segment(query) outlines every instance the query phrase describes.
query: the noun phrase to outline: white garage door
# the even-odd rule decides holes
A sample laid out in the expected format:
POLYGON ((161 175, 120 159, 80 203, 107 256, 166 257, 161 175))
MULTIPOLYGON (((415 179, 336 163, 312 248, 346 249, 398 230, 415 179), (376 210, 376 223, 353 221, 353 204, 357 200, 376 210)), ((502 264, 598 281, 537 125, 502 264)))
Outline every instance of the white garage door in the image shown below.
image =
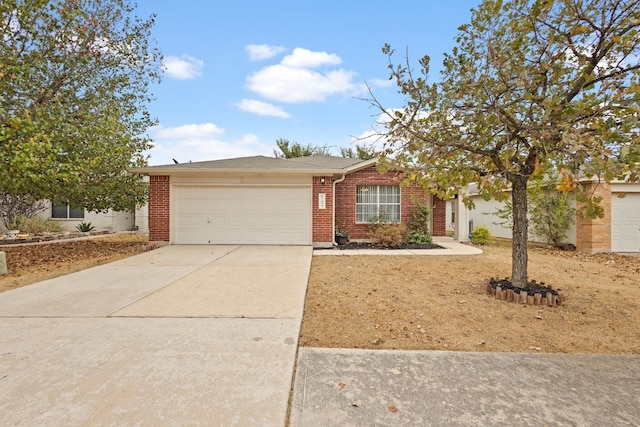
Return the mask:
POLYGON ((312 215, 311 188, 307 186, 235 186, 175 186, 173 194, 173 207, 174 243, 179 244, 280 244, 307 245, 311 244, 311 227, 312 215))
POLYGON ((611 211, 612 209, 611 222, 611 249, 615 252, 640 252, 640 193, 614 193, 612 196, 611 211), (617 197, 623 195, 625 197, 617 197))

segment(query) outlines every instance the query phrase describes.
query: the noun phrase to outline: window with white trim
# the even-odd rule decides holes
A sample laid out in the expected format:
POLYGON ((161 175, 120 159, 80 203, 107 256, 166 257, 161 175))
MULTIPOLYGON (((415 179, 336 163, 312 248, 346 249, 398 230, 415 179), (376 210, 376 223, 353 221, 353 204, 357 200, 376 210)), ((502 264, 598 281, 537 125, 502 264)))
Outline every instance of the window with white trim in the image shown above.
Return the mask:
POLYGON ((451 224, 455 224, 455 213, 457 200, 452 200, 451 203, 451 224))
POLYGON ((68 204, 64 204, 52 203, 51 210, 51 219, 84 219, 84 208, 71 208, 68 204))
POLYGON ((399 223, 401 216, 401 195, 399 186, 385 186, 369 185, 367 186, 357 186, 356 199, 356 223, 367 223, 381 216, 385 217, 390 222, 399 223))

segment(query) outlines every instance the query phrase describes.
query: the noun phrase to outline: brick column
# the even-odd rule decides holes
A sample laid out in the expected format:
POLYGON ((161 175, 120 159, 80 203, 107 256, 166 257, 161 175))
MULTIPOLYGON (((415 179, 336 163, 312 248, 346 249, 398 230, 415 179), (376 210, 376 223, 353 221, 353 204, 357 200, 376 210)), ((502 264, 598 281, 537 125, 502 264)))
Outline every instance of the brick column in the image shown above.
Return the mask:
POLYGON ((333 217, 333 178, 330 176, 313 176, 312 205, 312 241, 315 246, 331 246, 334 240, 333 217), (324 194, 325 205, 324 209, 320 209, 319 202, 319 194, 324 194))
POLYGON ((433 201, 432 210, 432 236, 446 236, 446 201, 439 198, 433 195, 432 203, 433 201))
MULTIPOLYGON (((583 218, 578 214, 576 224, 576 248, 581 251, 593 253, 606 252, 611 252, 611 192, 610 185, 605 183, 596 183, 592 182, 586 184, 584 189, 587 193, 602 197, 600 204, 604 210, 604 217, 592 219, 590 218, 583 218)), ((577 210, 579 211, 585 204, 577 202, 577 210)))
POLYGON ((170 239, 170 176, 150 176, 149 187, 149 211, 148 215, 149 229, 149 241, 164 241, 168 242, 170 239))

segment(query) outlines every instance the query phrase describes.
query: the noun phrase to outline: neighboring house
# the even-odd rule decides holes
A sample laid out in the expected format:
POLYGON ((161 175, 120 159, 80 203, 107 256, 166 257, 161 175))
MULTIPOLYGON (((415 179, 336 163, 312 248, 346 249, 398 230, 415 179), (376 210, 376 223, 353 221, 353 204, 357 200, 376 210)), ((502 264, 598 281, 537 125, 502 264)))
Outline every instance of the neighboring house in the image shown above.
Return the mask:
MULTIPOLYGON (((582 182, 586 192, 592 192, 602 197, 601 205, 604 209, 604 217, 595 219, 582 218, 577 214, 575 223, 568 231, 568 236, 564 241, 574 244, 577 250, 594 253, 599 252, 640 253, 640 184, 636 184, 618 181, 608 184, 603 182, 586 181, 582 182)), ((497 237, 511 238, 511 230, 496 224, 501 221, 494 213, 504 205, 494 200, 486 201, 479 196, 472 185, 467 192, 475 203, 476 209, 466 211, 466 219, 469 223, 469 228, 481 226, 486 226, 497 237)), ((531 241, 542 240, 538 237, 529 235, 531 241)), ((574 207, 580 209, 580 204, 574 201, 574 207)))
POLYGON ((382 210, 388 212, 394 222, 407 222, 412 206, 412 195, 420 197, 432 207, 432 235, 445 235, 445 203, 439 199, 428 195, 418 185, 404 186, 401 172, 380 173, 376 168, 377 159, 364 160, 327 156, 315 156, 287 159, 256 156, 250 157, 130 169, 133 173, 148 175, 150 184, 149 203, 149 232, 151 241, 163 241, 175 244, 284 244, 328 247, 334 244, 336 227, 348 231, 350 238, 356 240, 368 238, 368 218, 382 210))
POLYGON ((135 213, 110 210, 102 213, 90 212, 83 209, 76 209, 64 204, 57 205, 48 201, 46 209, 38 215, 45 219, 50 219, 59 222, 65 231, 76 231, 76 226, 82 222, 90 223, 94 226, 96 231, 106 231, 115 232, 132 230, 134 225, 138 226, 138 231, 143 232, 148 232, 147 226, 148 222, 147 216, 148 209, 146 205, 137 209, 135 213))

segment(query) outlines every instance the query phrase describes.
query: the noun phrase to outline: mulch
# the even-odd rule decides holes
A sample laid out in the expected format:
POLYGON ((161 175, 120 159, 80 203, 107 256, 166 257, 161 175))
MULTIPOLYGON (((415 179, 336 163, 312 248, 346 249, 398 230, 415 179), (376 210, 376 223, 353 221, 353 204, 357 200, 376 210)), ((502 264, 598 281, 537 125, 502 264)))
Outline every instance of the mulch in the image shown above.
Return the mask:
POLYGON ((374 249, 387 250, 412 249, 444 249, 443 247, 433 243, 429 244, 414 244, 408 243, 393 247, 370 243, 364 242, 350 242, 344 245, 339 245, 332 248, 327 248, 325 249, 344 250, 374 249))

